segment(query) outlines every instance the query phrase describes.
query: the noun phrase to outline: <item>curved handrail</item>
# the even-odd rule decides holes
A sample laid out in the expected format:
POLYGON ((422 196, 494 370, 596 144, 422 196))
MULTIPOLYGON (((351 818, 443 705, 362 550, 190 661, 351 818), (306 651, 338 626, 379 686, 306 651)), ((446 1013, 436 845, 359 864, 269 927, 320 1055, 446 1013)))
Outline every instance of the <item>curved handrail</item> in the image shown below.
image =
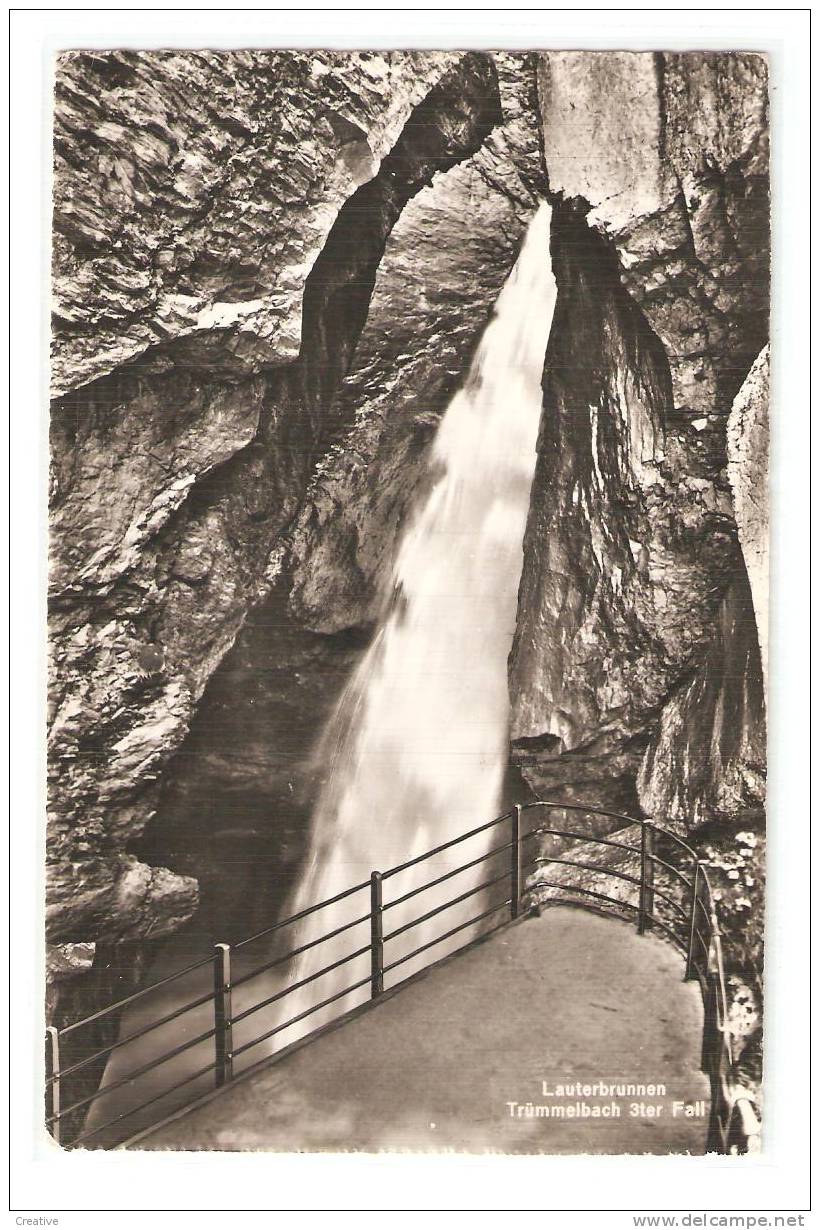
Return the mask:
POLYGON ((518 805, 501 815, 388 870, 373 872, 370 878, 240 941, 235 950, 369 888, 370 910, 312 940, 231 979, 231 946, 217 943, 213 954, 60 1029, 47 1029, 47 1125, 59 1142, 69 1115, 199 1043, 214 1037, 215 1062, 143 1103, 90 1130, 81 1130, 69 1143, 80 1144, 159 1101, 169 1093, 212 1071, 216 1088, 232 1080, 234 1058, 369 983, 373 1000, 382 994, 384 975, 506 909, 511 921, 520 915, 525 898, 541 889, 571 894, 636 914, 639 933, 656 926, 686 953, 686 978, 698 978, 704 1003, 703 1069, 711 1081, 712 1103, 707 1149, 720 1152, 747 1151, 759 1140, 759 1124, 748 1092, 740 1086, 728 1020, 728 1001, 720 929, 707 867, 694 850, 676 834, 647 819, 570 801, 538 800, 518 805), (79 1070, 209 1001, 213 1001, 213 1028, 61 1110, 64 1082, 79 1070), (151 1020, 139 1029, 77 1061, 61 1067, 60 1043, 66 1036, 209 964, 213 966, 213 990, 151 1020), (232 1042, 232 1026, 331 971, 370 954, 371 974, 235 1049, 232 1042), (370 921, 371 943, 357 946, 351 953, 234 1014, 231 991, 272 968, 370 921), (505 822, 510 822, 510 840, 384 903, 382 896, 384 881, 505 822), (493 857, 507 856, 507 870, 384 933, 383 913, 493 857), (414 927, 498 884, 509 885, 503 900, 390 961, 385 961, 385 946, 414 927), (521 816, 536 809, 577 813, 614 820, 640 833, 640 844, 543 825, 524 830, 521 816), (613 880, 638 891, 637 901, 615 896, 569 878, 577 870, 613 880), (524 860, 526 844, 541 835, 581 845, 540 853, 524 860), (638 860, 637 875, 612 864, 613 858, 638 860), (596 846, 610 852, 610 862, 594 862, 596 846), (544 879, 540 869, 551 865, 559 869, 557 879, 544 879), (673 911, 665 915, 658 910, 658 901, 673 911), (666 875, 673 878, 661 887, 656 881, 666 875), (676 856, 687 864, 685 871, 675 864, 676 856))
POLYGON ((686 951, 686 979, 698 978, 704 1004, 703 1070, 709 1077, 712 1090, 712 1106, 707 1148, 721 1153, 758 1150, 761 1129, 749 1093, 739 1081, 734 1047, 729 1026, 728 999, 721 934, 708 866, 688 843, 650 818, 636 818, 596 807, 556 800, 536 800, 522 809, 539 808, 583 813, 622 821, 625 827, 640 827, 641 846, 631 846, 593 835, 544 827, 531 830, 530 836, 540 833, 572 839, 590 846, 613 846, 641 857, 641 877, 629 877, 619 870, 547 855, 533 861, 539 865, 551 863, 576 866, 640 886, 639 904, 589 890, 587 885, 546 883, 546 887, 589 896, 615 906, 637 911, 639 931, 656 924, 686 951), (688 935, 680 936, 671 920, 660 918, 655 911, 655 896, 674 904, 655 884, 651 869, 663 868, 689 890, 688 935), (692 865, 690 877, 656 853, 657 839, 672 842, 692 865), (705 933, 698 925, 698 915, 706 921, 705 933))

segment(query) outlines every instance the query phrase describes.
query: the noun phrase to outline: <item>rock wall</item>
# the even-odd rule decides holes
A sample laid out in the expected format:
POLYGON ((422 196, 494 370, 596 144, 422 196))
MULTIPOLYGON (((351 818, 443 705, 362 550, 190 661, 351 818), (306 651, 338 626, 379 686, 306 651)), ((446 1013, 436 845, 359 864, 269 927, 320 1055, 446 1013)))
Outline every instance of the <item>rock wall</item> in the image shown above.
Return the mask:
POLYGON ((405 208, 387 242, 352 365, 333 403, 334 431, 308 482, 302 501, 283 536, 280 573, 269 595, 251 610, 231 652, 213 676, 186 739, 168 769, 155 814, 138 849, 142 859, 196 876, 204 896, 195 927, 209 936, 240 935, 248 930, 248 902, 261 919, 273 917, 299 870, 313 801, 328 769, 312 752, 390 594, 394 553, 400 529, 426 480, 428 447, 450 397, 460 383, 497 296, 516 257, 526 224, 545 188, 535 111, 535 65, 532 56, 495 55, 502 118, 475 154, 433 180, 405 208), (221 869, 230 858, 230 879, 221 869))
MULTIPOLYGON (((735 398, 766 339, 768 303, 767 83, 765 59, 752 54, 545 53, 540 57, 539 86, 546 166, 555 207, 552 248, 560 296, 544 374, 545 414, 525 552, 518 630, 510 665, 513 747, 527 779, 541 795, 559 792, 635 808, 636 782, 645 755, 641 802, 654 809, 674 799, 692 801, 699 773, 683 753, 692 741, 709 745, 710 718, 691 702, 690 682, 696 673, 729 668, 743 653, 728 633, 738 625, 738 553, 735 511, 727 464, 727 423, 735 398), (663 756, 655 743, 659 720, 668 746, 663 756)), ((752 758, 737 805, 762 801, 760 688, 749 680, 748 707, 734 705, 733 714, 749 722, 737 735, 736 755, 752 758)), ((687 825, 702 821, 708 801, 700 797, 687 825)), ((750 673, 760 672, 758 658, 744 657, 750 673)))
POLYGON ((663 817, 670 826, 689 831, 717 821, 728 821, 760 808, 765 798, 766 737, 762 674, 756 624, 749 585, 742 559, 738 556, 735 575, 718 608, 713 635, 691 676, 681 683, 665 704, 642 761, 637 784, 641 805, 648 815, 663 817))
POLYGON ((277 539, 299 506, 313 464, 339 423, 333 401, 352 359, 386 241, 406 204, 440 172, 474 155, 501 117, 498 78, 491 59, 478 54, 301 55, 113 53, 67 55, 58 68, 55 204, 57 316, 54 389, 66 391, 53 402, 49 929, 58 942, 148 936, 175 929, 196 906, 194 880, 140 863, 129 852, 153 812, 165 764, 184 739, 207 681, 234 641, 251 605, 268 591, 280 565, 277 539), (196 318, 168 312, 169 297, 198 303, 196 318))
POLYGON ((767 344, 758 356, 734 401, 727 425, 728 471, 739 538, 750 583, 765 685, 768 681, 769 528, 768 499, 769 412, 769 348, 767 344))
POLYGON ((429 444, 450 398, 463 378, 477 341, 518 252, 525 227, 546 185, 535 123, 535 65, 527 57, 496 55, 503 118, 477 154, 434 182, 408 206, 387 245, 353 368, 342 387, 339 400, 350 429, 339 436, 313 475, 305 501, 295 521, 292 539, 293 586, 289 607, 296 619, 314 630, 328 632, 372 622, 385 600, 398 531, 423 479, 429 444))
MULTIPOLYGON (((136 989, 161 939, 180 928, 177 965, 210 938, 231 939, 271 920, 298 866, 310 807, 310 749, 366 642, 400 522, 423 472, 425 449, 508 271, 542 179, 531 57, 466 55, 302 56, 233 56, 117 53, 67 56, 58 73, 55 203, 55 351, 52 420, 49 928, 52 941, 48 1019, 62 1026, 136 989), (369 465, 384 497, 373 510, 369 465), (353 534, 360 553, 339 549, 353 534)), ((78 1064, 116 1040, 115 1013, 65 1038, 63 1064, 78 1064)), ((63 1099, 74 1102, 95 1091, 104 1057, 64 1080, 63 1099)), ((82 1109, 65 1126, 69 1135, 82 1127, 82 1109)))
POLYGON ((300 350, 302 301, 306 281, 342 206, 356 188, 374 177, 415 107, 461 58, 458 54, 246 51, 226 53, 161 51, 153 52, 70 52, 59 57, 55 98, 54 268, 55 322, 52 376, 56 396, 120 368, 168 341, 187 338, 208 367, 228 366, 241 374, 295 359, 300 350))
POLYGON ((513 755, 530 787, 542 797, 573 798, 655 818, 685 834, 711 866, 729 971, 730 1024, 744 1082, 754 1091, 760 1085, 766 740, 764 682, 767 628, 768 191, 766 62, 754 54, 562 53, 541 55, 538 78, 546 167, 554 203, 553 258, 560 293, 544 374, 544 414, 525 550, 517 632, 510 663, 513 755))
POLYGON ((191 940, 228 939, 270 920, 299 866, 312 799, 323 778, 312 749, 386 602, 396 540, 427 476, 428 443, 463 374, 540 195, 553 200, 552 260, 560 294, 544 372, 545 402, 510 672, 512 756, 533 791, 650 812, 687 830, 706 821, 727 825, 761 807, 765 786, 765 473, 768 282, 766 62, 756 54, 544 53, 291 53, 69 52, 58 63, 55 126, 55 304, 52 425, 49 926, 62 991, 51 1004, 58 1024, 135 984, 156 940, 195 920, 191 940))

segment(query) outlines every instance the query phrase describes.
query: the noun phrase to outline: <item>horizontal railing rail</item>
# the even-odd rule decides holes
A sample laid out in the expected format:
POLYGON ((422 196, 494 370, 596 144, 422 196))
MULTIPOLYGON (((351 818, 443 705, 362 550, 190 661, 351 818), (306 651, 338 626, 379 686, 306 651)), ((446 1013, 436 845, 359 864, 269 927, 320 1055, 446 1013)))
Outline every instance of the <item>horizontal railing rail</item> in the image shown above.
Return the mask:
MULTIPOLYGON (((89 1144, 104 1133, 125 1129, 124 1140, 134 1133, 127 1123, 187 1086, 212 1074, 214 1089, 233 1081, 235 1059, 368 986, 371 1001, 384 995, 384 977, 504 911, 504 919, 480 933, 484 936, 518 917, 526 899, 547 891, 554 896, 600 903, 635 916, 639 933, 656 927, 686 954, 686 977, 699 979, 704 1005, 702 1063, 713 1092, 707 1149, 722 1152, 745 1151, 758 1128, 748 1095, 739 1089, 729 1024, 721 938, 707 866, 681 838, 649 820, 638 820, 620 813, 570 802, 540 801, 522 805, 437 846, 253 934, 234 945, 215 944, 213 955, 192 963, 67 1026, 47 1028, 47 1126, 59 1144, 89 1144), (207 968, 212 967, 212 988, 73 1062, 61 1067, 61 1043, 83 1029, 143 1001, 145 997, 207 968), (213 1024, 208 1028, 83 1097, 63 1104, 68 1081, 95 1063, 208 1003, 213 1003, 213 1024), (370 908, 355 917, 232 978, 231 959, 250 945, 368 890, 370 908), (213 1060, 99 1124, 76 1126, 77 1113, 212 1039, 213 1060), (269 971, 369 923, 369 937, 344 954, 239 1010, 233 1008, 233 993, 269 971), (354 981, 239 1045, 233 1044, 236 1026, 352 962, 370 958, 367 975, 354 981), (508 822, 508 840, 386 901, 383 888, 391 879, 508 822), (385 931, 383 922, 390 911, 493 859, 503 860, 502 870, 385 931), (430 938, 423 930, 411 951, 395 953, 394 943, 444 913, 502 885, 508 886, 502 898, 430 938), (573 831, 565 818, 578 813, 621 826, 606 836, 573 831), (524 831, 524 812, 561 812, 560 825, 538 824, 524 831), (558 850, 532 846, 539 839, 573 844, 558 850), (577 871, 588 873, 584 883, 578 883, 577 871)), ((299 1040, 306 1043, 321 1030, 321 1025, 299 1040)), ((471 931, 461 948, 479 938, 471 931)), ((192 1091, 191 1102, 202 1096, 199 1088, 192 1091)), ((391 992, 413 974, 391 984, 391 992)))
POLYGON ((570 897, 580 894, 635 915, 639 932, 656 926, 686 954, 685 978, 699 981, 704 1007, 702 1069, 710 1080, 711 1107, 707 1141, 708 1152, 744 1152, 759 1146, 759 1125, 749 1094, 740 1081, 729 1023, 728 1000, 721 935, 707 863, 678 835, 648 819, 638 820, 587 806, 562 802, 538 801, 523 808, 607 816, 624 822, 624 829, 636 831, 638 838, 634 843, 544 825, 530 829, 527 837, 542 836, 570 840, 582 847, 613 847, 637 861, 637 874, 593 861, 589 858, 566 858, 557 854, 537 855, 526 864, 536 872, 528 887, 532 893, 543 887, 570 897), (637 888, 635 900, 568 881, 546 880, 537 869, 551 864, 577 867, 637 888), (670 908, 664 917, 658 909, 658 899, 670 908), (669 878, 662 888, 657 881, 661 875, 669 878))

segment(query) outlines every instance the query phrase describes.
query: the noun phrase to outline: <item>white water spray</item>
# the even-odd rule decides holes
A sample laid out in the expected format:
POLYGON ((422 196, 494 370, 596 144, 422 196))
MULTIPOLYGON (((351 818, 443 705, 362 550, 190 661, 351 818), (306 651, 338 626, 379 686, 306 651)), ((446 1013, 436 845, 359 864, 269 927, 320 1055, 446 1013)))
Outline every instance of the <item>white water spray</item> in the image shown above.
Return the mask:
MULTIPOLYGON (((431 485, 403 535, 393 572, 393 602, 323 736, 316 756, 330 772, 313 815, 309 862, 288 914, 301 911, 431 849, 497 816, 508 753, 507 661, 515 623, 524 534, 541 408, 541 373, 556 294, 549 263, 549 210, 543 205, 532 221, 515 267, 503 289, 461 391, 451 400, 431 450, 431 485)), ((256 975, 261 953, 254 945, 233 954, 233 1045, 237 1071, 296 1040, 369 997, 369 884, 361 889, 277 931, 271 961, 256 975), (309 946, 295 963, 283 960, 285 950, 309 946), (288 989, 331 965, 335 967, 301 987, 288 989)), ((505 915, 503 910, 477 925, 471 920, 509 895, 506 852, 452 875, 448 874, 509 840, 504 824, 384 879, 385 988, 453 950, 505 915), (420 923, 416 919, 467 892, 465 899, 420 923), (498 876, 498 884, 473 894, 471 890, 498 876), (422 886, 444 874, 450 877, 429 889, 422 886), (440 943, 438 937, 455 928, 461 929, 440 943)), ((148 1063, 178 1044, 178 1000, 203 993, 204 969, 139 1001, 123 1015, 122 1033, 137 1038, 113 1052, 104 1078, 115 1090, 91 1105, 86 1131, 119 1118, 181 1084, 182 1097, 191 1095, 190 1075, 202 1069, 203 1093, 212 1079, 211 998, 183 1016, 188 1035, 206 1040, 158 1066, 148 1063), (145 1032, 144 1025, 171 1012, 169 1024, 145 1032), (124 1078, 147 1063, 151 1070, 135 1080, 124 1078)), ((129 1131, 145 1125, 139 1117, 130 1117, 129 1131)))
MULTIPOLYGON (((531 222, 518 259, 498 299, 462 389, 452 398, 433 443, 430 462, 435 481, 404 533, 394 566, 392 604, 325 732, 318 753, 332 768, 313 815, 309 861, 290 912, 297 912, 368 879, 372 868, 385 871, 497 816, 508 753, 507 661, 515 626, 522 552, 542 402, 541 376, 556 294, 549 258, 549 209, 544 203, 531 222)), ((389 902, 507 839, 491 832, 393 877, 385 886, 385 935, 486 879, 498 860, 485 863, 394 907, 389 902)), ((287 1021, 360 981, 366 982, 369 966, 364 953, 288 996, 281 1002, 281 1019, 287 1021)), ((480 894, 386 942, 385 966, 481 911, 480 894)), ((289 943, 303 946, 367 913, 370 901, 365 889, 304 919, 289 943)), ((368 944, 370 927, 364 921, 302 955, 290 981, 300 981, 368 944)), ((276 1050, 368 998, 369 986, 363 985, 275 1037, 276 1050)), ((447 953, 442 943, 385 975, 385 987, 447 953)), ((450 945, 459 947, 471 934, 463 929, 450 945)))

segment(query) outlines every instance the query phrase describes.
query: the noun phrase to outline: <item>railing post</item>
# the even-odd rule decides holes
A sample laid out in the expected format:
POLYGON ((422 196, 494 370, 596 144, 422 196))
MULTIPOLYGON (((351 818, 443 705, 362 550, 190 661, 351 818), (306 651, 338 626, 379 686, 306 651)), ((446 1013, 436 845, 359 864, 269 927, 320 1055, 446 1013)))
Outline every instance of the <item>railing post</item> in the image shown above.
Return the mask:
MULTIPOLYGON (((49 1117, 60 1115, 60 1071, 59 1032, 55 1026, 47 1026, 46 1031, 46 1079, 51 1082, 46 1084, 46 1112, 49 1117)), ((48 1126, 53 1138, 58 1145, 61 1143, 61 1118, 57 1118, 48 1126)))
POLYGON ((654 831, 650 822, 644 820, 641 824, 641 851, 640 894, 637 932, 642 935, 652 924, 652 917, 654 906, 654 871, 655 865, 652 856, 654 852, 654 831))
POLYGON ((215 1052, 215 1083, 218 1088, 233 1079, 232 1009, 231 980, 231 952, 229 944, 217 943, 215 947, 214 964, 214 992, 215 1052))
POLYGON ((511 819, 510 875, 510 895, 511 901, 510 910, 512 919, 516 919, 519 915, 521 896, 521 817, 522 805, 515 804, 511 819))
POLYGON ((716 1066, 716 1060, 719 1056, 719 1041, 721 1034, 718 1017, 719 989, 719 976, 712 971, 707 970, 705 978, 704 1009, 704 1025, 702 1042, 701 1063, 702 1071, 711 1076, 715 1074, 716 1066))
POLYGON ((699 889, 699 879, 701 871, 701 865, 699 859, 695 864, 689 925, 689 932, 685 980, 691 980, 696 974, 696 969, 694 957, 697 908, 699 889))
POLYGON ((371 874, 371 908, 370 912, 371 932, 371 998, 376 999, 383 991, 383 928, 382 905, 382 876, 380 872, 374 870, 371 874))
POLYGON ((644 891, 645 899, 644 911, 645 915, 645 927, 650 928, 653 924, 655 897, 654 889, 656 865, 654 860, 656 832, 654 826, 648 821, 644 826, 646 835, 646 862, 645 885, 644 891))

